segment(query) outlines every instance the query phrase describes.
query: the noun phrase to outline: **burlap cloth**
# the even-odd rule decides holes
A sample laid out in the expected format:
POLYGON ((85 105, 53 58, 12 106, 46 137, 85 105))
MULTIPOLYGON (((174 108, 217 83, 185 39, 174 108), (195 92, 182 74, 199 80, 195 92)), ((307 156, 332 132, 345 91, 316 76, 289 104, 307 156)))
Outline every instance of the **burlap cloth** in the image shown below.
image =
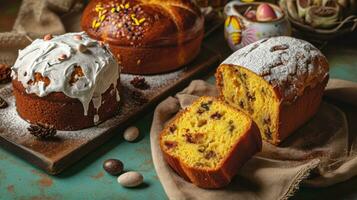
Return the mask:
POLYGON ((18 50, 23 48, 30 44, 32 40, 39 38, 48 33, 55 34, 62 34, 68 32, 80 31, 79 21, 83 4, 81 0, 23 0, 12 31, 8 32, 0 32, 0 64, 14 65, 13 64, 17 58, 18 50))
MULTIPOLYGON (((168 98, 158 105, 155 111, 150 134, 152 155, 156 171, 165 191, 170 199, 203 199, 208 200, 227 199, 262 199, 267 200, 286 199, 293 195, 296 190, 302 184, 309 187, 320 187, 329 186, 346 180, 357 175, 357 162, 356 133, 349 133, 345 114, 337 107, 329 103, 323 102, 316 116, 278 147, 273 146, 267 143, 263 143, 263 150, 244 165, 228 187, 217 190, 207 190, 199 188, 179 177, 165 162, 158 143, 158 135, 168 121, 174 117, 177 112, 189 105, 199 96, 205 95, 216 96, 217 92, 215 87, 203 81, 198 80, 191 83, 186 89, 172 97, 168 98)), ((326 92, 327 97, 336 98, 347 103, 353 103, 357 107, 357 83, 339 80, 330 80, 326 92)), ((357 119, 355 115, 350 121, 357 119)))

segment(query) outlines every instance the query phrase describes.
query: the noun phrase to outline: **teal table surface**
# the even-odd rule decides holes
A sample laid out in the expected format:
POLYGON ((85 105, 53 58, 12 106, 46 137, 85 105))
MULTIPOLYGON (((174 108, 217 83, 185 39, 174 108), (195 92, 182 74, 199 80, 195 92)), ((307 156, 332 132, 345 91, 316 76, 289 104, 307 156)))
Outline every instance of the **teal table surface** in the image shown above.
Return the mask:
MULTIPOLYGON (((150 148, 149 133, 153 115, 152 111, 139 119, 133 125, 139 127, 141 135, 139 141, 135 143, 130 143, 123 141, 121 132, 117 132, 116 136, 96 150, 88 155, 58 176, 50 176, 7 151, 0 148, 0 199, 40 200, 97 199, 168 199, 159 181, 153 165, 150 148), (102 167, 103 161, 110 158, 116 158, 122 160, 125 166, 125 170, 133 170, 141 172, 144 176, 145 182, 142 186, 132 189, 123 188, 117 183, 116 178, 105 173, 102 167)), ((357 82, 357 35, 355 34, 346 38, 342 38, 328 43, 322 49, 330 61, 332 78, 340 78, 357 82)), ((331 187, 318 189, 304 188, 300 188, 293 199, 350 199, 357 198, 357 177, 348 181, 331 187)), ((209 47, 220 52, 223 58, 227 56, 231 53, 224 41, 223 37, 222 30, 218 30, 207 38, 205 42, 209 47)), ((215 82, 213 76, 209 76, 208 79, 211 83, 215 82)))

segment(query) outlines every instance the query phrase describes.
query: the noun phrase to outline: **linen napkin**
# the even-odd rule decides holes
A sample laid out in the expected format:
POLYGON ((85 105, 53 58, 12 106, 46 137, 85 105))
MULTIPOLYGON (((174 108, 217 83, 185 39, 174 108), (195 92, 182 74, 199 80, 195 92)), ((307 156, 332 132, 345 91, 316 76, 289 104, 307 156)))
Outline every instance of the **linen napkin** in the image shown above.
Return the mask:
MULTIPOLYGON (((200 80, 195 80, 186 89, 172 97, 168 98, 158 105, 155 111, 150 136, 153 161, 156 171, 165 191, 170 199, 203 199, 207 200, 226 199, 262 199, 266 200, 287 199, 303 184, 310 187, 322 187, 332 185, 346 180, 357 175, 357 150, 353 147, 356 140, 349 140, 355 134, 349 133, 345 114, 336 106, 330 103, 323 102, 316 116, 285 141, 277 147, 264 142, 262 151, 255 156, 240 169, 239 173, 233 180, 230 185, 222 189, 212 190, 201 189, 179 177, 166 163, 160 150, 158 138, 160 132, 168 121, 174 117, 181 110, 188 106, 197 98, 202 95, 217 96, 216 87, 200 80)), ((326 93, 329 97, 351 103, 357 103, 352 100, 357 98, 357 83, 333 79, 327 85, 326 93)), ((356 119, 356 112, 353 119, 356 119)))

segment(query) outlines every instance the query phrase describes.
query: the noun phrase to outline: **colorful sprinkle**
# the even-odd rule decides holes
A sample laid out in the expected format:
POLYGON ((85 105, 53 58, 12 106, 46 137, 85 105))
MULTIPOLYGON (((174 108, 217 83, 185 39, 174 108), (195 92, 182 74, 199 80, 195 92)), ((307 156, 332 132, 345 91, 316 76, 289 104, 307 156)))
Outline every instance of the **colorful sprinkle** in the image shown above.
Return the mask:
POLYGON ((98 17, 92 21, 92 29, 97 29, 103 24, 107 23, 117 27, 118 29, 116 33, 114 33, 116 37, 125 37, 129 40, 131 40, 131 44, 135 45, 133 42, 141 39, 143 35, 144 31, 144 26, 147 26, 150 19, 145 18, 145 14, 140 6, 136 5, 132 7, 128 1, 122 0, 121 4, 119 3, 115 3, 111 1, 108 5, 104 6, 100 3, 96 5, 95 9, 98 15, 98 17), (106 13, 114 13, 107 16, 106 13))
POLYGON ((106 16, 104 15, 103 14, 100 18, 100 21, 103 22, 105 20, 106 16))
POLYGON ((92 22, 92 28, 95 28, 95 26, 97 22, 98 21, 94 20, 92 22))
POLYGON ((101 24, 98 22, 97 22, 94 27, 94 28, 98 28, 101 24))

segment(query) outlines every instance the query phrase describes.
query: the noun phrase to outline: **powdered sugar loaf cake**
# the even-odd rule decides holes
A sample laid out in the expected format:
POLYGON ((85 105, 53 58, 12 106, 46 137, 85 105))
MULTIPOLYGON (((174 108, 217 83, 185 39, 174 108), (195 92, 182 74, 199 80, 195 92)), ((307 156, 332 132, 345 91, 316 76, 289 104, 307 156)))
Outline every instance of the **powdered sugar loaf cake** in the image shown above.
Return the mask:
POLYGON ((319 50, 309 43, 305 41, 290 37, 275 37, 273 38, 260 40, 241 49, 235 52, 221 64, 216 73, 217 83, 221 95, 228 103, 241 109, 252 116, 260 129, 263 139, 273 144, 278 144, 285 138, 315 114, 319 106, 323 92, 328 80, 328 63, 325 57, 319 50))
POLYGON ((116 60, 105 45, 89 38, 84 32, 79 33, 69 33, 54 37, 47 35, 42 39, 38 39, 32 42, 32 44, 20 51, 18 58, 12 69, 13 86, 17 109, 20 116, 31 123, 45 124, 50 125, 59 130, 77 130, 92 126, 101 122, 107 119, 115 114, 119 107, 120 96, 119 93, 119 81, 120 69, 116 60))

